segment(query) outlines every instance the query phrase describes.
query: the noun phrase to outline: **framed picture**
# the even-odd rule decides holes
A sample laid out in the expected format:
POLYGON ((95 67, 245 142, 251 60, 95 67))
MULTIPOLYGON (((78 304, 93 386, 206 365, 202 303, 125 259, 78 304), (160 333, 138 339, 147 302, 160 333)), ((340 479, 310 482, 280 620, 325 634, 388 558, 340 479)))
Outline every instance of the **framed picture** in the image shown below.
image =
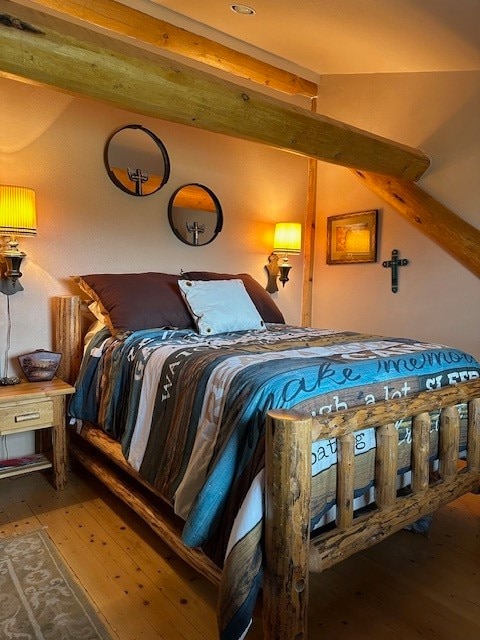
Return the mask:
POLYGON ((327 219, 327 264, 337 264, 358 263, 377 262, 377 222, 378 210, 365 211, 329 217, 327 219))

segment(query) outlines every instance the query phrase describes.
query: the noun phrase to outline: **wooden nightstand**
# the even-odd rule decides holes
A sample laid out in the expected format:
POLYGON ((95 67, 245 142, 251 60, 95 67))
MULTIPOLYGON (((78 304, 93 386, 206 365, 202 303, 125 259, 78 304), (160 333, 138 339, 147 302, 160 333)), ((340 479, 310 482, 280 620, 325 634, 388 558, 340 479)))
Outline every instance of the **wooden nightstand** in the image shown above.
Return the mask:
POLYGON ((0 386, 0 436, 49 428, 51 432, 52 452, 51 460, 42 454, 37 454, 10 461, 0 461, 0 479, 6 477, 40 469, 53 468, 53 484, 56 489, 64 489, 67 479, 67 463, 65 409, 65 396, 74 393, 75 388, 56 377, 52 381, 38 382, 22 382, 16 385, 0 386))

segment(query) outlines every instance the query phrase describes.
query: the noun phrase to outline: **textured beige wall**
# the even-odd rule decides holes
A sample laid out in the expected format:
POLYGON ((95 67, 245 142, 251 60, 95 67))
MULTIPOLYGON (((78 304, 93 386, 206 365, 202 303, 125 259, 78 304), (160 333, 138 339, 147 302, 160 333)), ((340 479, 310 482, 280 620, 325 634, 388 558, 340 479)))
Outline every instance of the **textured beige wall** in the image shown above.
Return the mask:
MULTIPOLYGON (((392 208, 366 188, 350 171, 322 163, 319 170, 317 236, 313 321, 316 326, 331 326, 395 336, 410 336, 463 348, 480 358, 480 280, 458 263, 441 248, 421 233, 392 208), (326 265, 326 217, 373 208, 379 208, 378 263, 360 265, 326 265), (410 261, 409 266, 399 268, 399 293, 393 294, 390 289, 390 271, 383 268, 381 262, 389 259, 393 248, 410 261)), ((431 167, 419 183, 422 188, 475 227, 480 228, 480 118, 480 72, 326 76, 320 82, 319 111, 327 115, 423 150, 432 160, 431 167)))
MULTIPOLYGON (((266 147, 187 127, 136 115, 90 101, 0 78, 0 118, 2 125, 0 136, 0 183, 18 184, 35 188, 37 197, 38 232, 36 237, 23 239, 19 245, 29 254, 23 265, 23 291, 10 298, 12 322, 11 368, 15 368, 17 355, 36 348, 50 348, 50 299, 53 295, 79 292, 68 277, 74 274, 105 272, 207 270, 250 273, 264 285, 268 279, 264 268, 272 246, 274 223, 280 220, 302 220, 305 208, 307 163, 303 158, 266 147), (140 123, 153 131, 165 143, 171 162, 170 179, 160 191, 147 197, 137 198, 118 189, 108 178, 103 162, 103 149, 108 136, 119 127, 130 123, 140 123), (170 230, 167 215, 168 200, 176 188, 188 182, 200 182, 213 190, 222 204, 225 226, 215 241, 203 247, 190 247, 180 242, 170 230)), ((300 323, 301 258, 293 258, 298 262, 288 286, 275 296, 290 323, 300 323)), ((5 342, 6 298, 0 296, 0 346, 5 342)))

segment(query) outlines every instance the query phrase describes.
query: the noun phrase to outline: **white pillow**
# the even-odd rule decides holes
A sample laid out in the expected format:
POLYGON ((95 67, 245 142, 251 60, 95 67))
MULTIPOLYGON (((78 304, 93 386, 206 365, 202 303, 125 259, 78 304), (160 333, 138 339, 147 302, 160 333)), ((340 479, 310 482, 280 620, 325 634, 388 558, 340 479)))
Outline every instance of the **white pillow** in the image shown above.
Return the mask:
POLYGON ((207 281, 179 280, 179 286, 182 294, 195 320, 198 331, 201 335, 209 335, 231 331, 250 330, 265 330, 265 324, 246 290, 242 280, 238 279, 212 280, 207 281))

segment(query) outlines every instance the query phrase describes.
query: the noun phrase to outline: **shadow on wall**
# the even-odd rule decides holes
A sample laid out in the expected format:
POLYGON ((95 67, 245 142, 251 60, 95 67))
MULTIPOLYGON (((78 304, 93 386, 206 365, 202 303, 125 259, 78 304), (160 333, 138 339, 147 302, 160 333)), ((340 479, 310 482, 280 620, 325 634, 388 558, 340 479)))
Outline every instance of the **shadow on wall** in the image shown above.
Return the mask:
POLYGON ((75 98, 66 94, 42 87, 0 77, 0 92, 2 99, 0 103, 0 120, 2 124, 2 133, 0 143, 0 153, 13 153, 21 150, 29 145, 42 135, 66 109, 75 98))

